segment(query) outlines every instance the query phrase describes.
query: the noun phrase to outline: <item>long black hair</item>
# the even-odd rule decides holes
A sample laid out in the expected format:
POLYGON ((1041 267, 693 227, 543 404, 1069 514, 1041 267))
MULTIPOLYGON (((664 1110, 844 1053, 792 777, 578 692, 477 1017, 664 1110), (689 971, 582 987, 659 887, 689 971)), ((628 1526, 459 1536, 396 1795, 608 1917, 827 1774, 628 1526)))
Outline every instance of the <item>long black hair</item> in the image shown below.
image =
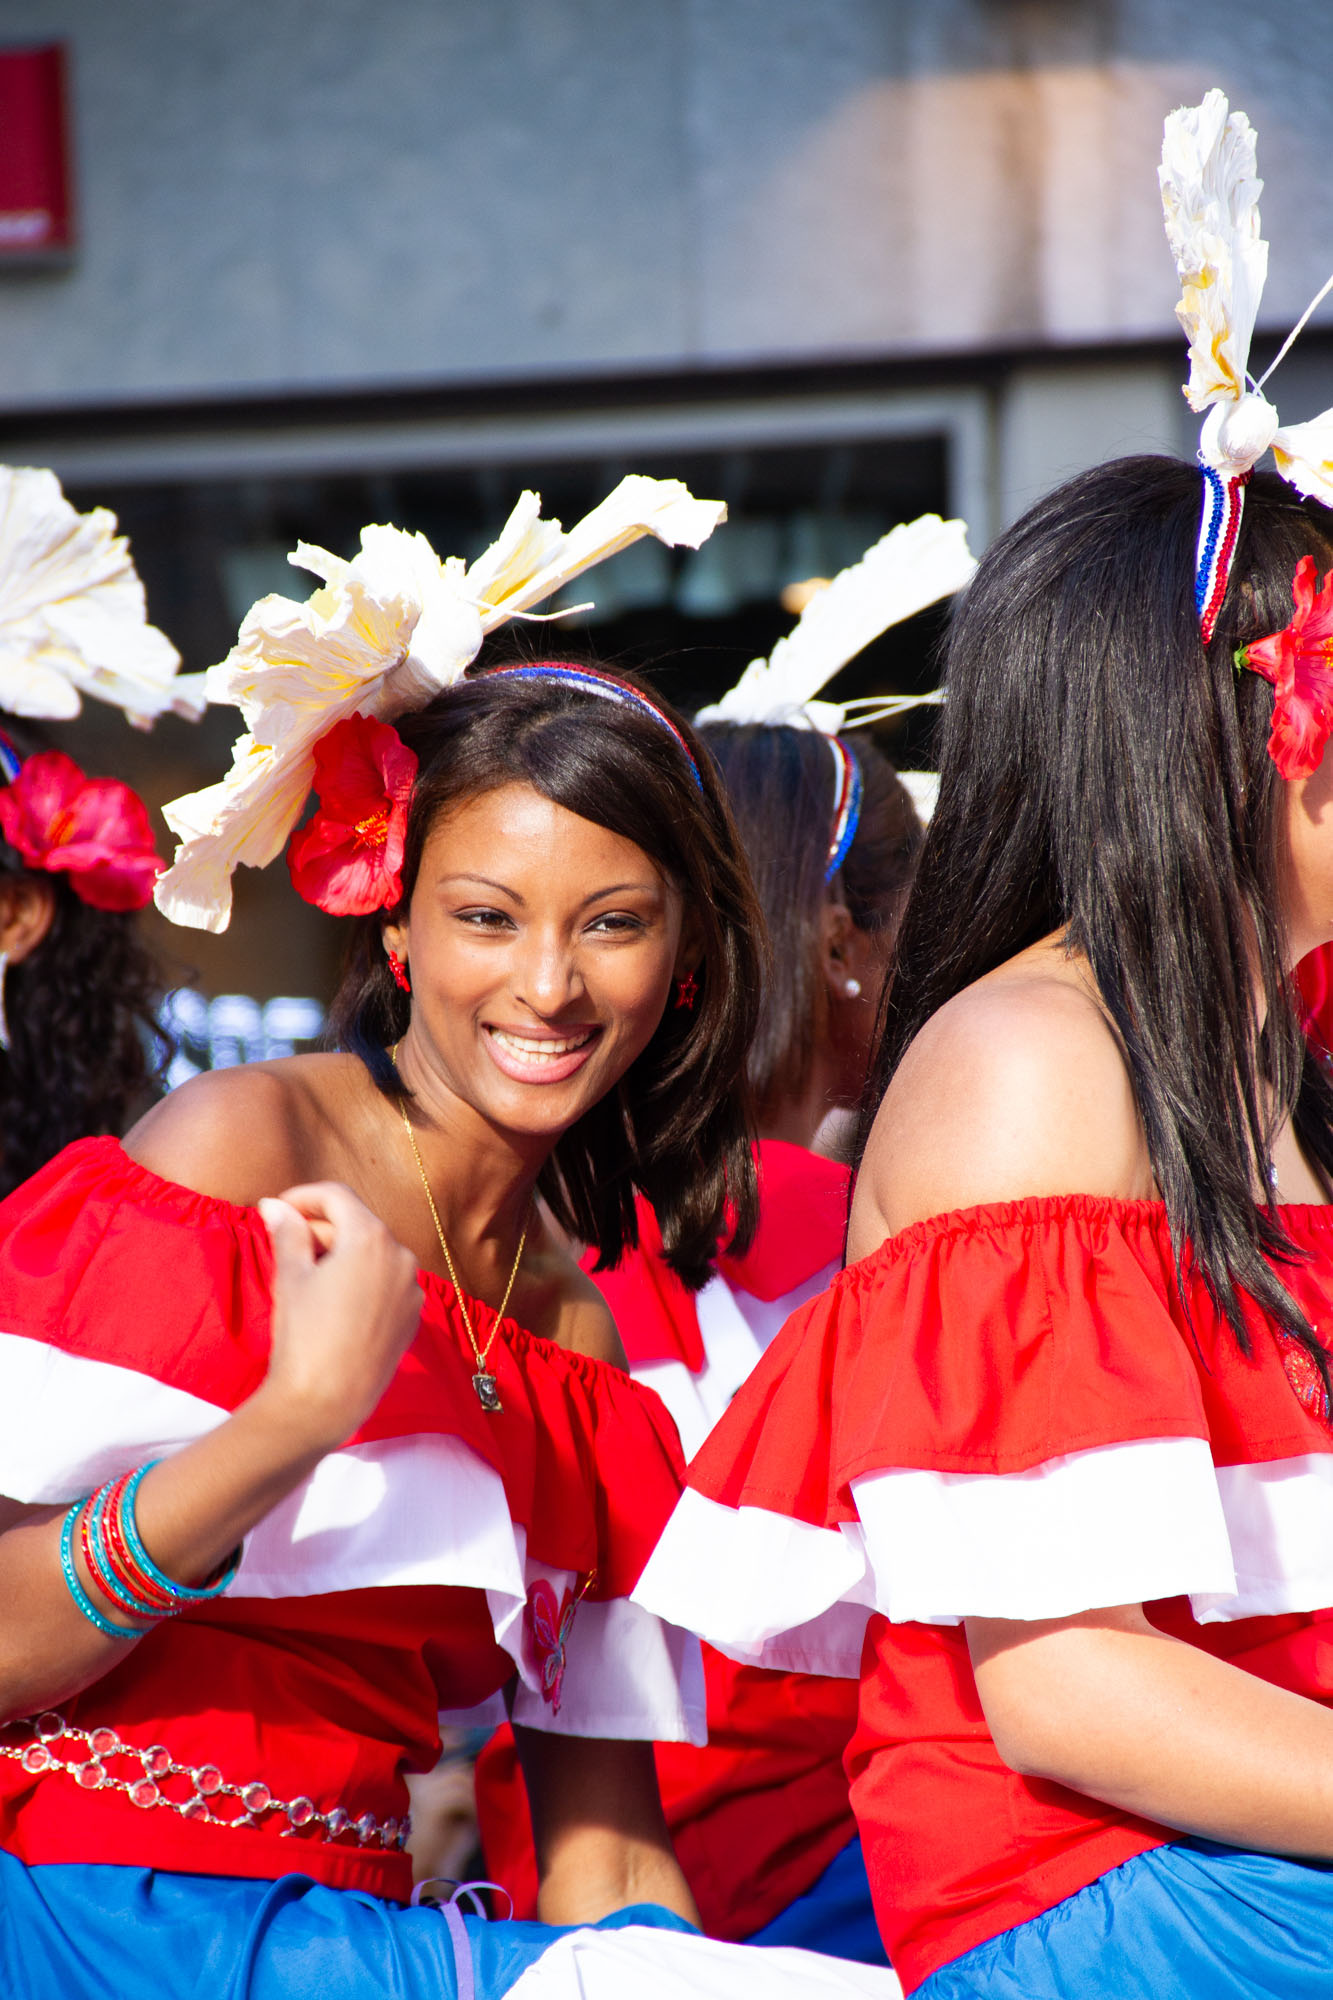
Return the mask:
MULTIPOLYGON (((758 1206, 744 1059, 756 1022, 763 952, 762 926, 744 854, 716 771, 686 722, 651 695, 688 744, 700 781, 668 729, 641 709, 548 679, 526 679, 480 672, 397 725, 419 762, 408 817, 399 914, 408 906, 427 837, 439 814, 466 798, 516 781, 639 846, 680 888, 704 940, 694 1009, 668 1007, 651 1041, 616 1087, 561 1137, 538 1184, 560 1226, 599 1251, 599 1269, 613 1264, 638 1241, 634 1193, 640 1189, 657 1216, 667 1262, 692 1287, 705 1283, 723 1235, 740 1251, 752 1240, 758 1206)), ((389 974, 381 937, 383 916, 360 919, 352 934, 345 974, 330 1015, 338 1045, 358 1055, 385 1096, 406 1094, 386 1050, 407 1031, 411 1005, 389 974)), ((631 675, 608 677, 637 688, 631 675)))
MULTIPOLYGON (((40 873, 54 900, 54 917, 46 936, 25 958, 7 968, 3 993, 11 1047, 0 1053, 0 1197, 11 1192, 67 1144, 79 1138, 120 1133, 149 1105, 171 1047, 156 1018, 166 981, 141 933, 135 913, 97 910, 80 899, 61 872, 40 873)), ((31 728, 0 714, 0 726, 23 757, 50 746, 31 728)), ((0 876, 33 874, 16 851, 0 837, 0 876)))
POLYGON ((1135 456, 1089 471, 1048 495, 990 548, 954 615, 948 646, 939 797, 900 934, 857 1152, 895 1068, 923 1023, 955 993, 1051 932, 1085 957, 1124 1051, 1182 1281, 1191 1264, 1247 1352, 1242 1290, 1302 1340, 1325 1371, 1324 1351, 1268 1261, 1296 1255, 1272 1198, 1257 1206, 1275 1129, 1290 1113, 1303 1147, 1326 1179, 1333 1171, 1333 1089, 1306 1045, 1286 965, 1279 877, 1284 790, 1267 751, 1274 692, 1257 673, 1236 670, 1235 649, 1289 622, 1293 571, 1302 554, 1333 565, 1333 516, 1268 474, 1250 485, 1231 582, 1211 645, 1203 647, 1192 594, 1201 484, 1197 468, 1165 458, 1135 456))
POLYGON ((774 1106, 803 1094, 814 1058, 820 969, 820 911, 831 892, 841 899, 858 929, 874 935, 891 929, 902 912, 923 833, 912 799, 867 732, 850 733, 841 739, 859 767, 862 783, 861 811, 853 841, 832 884, 826 883, 838 772, 828 741, 817 732, 789 727, 708 722, 698 732, 721 769, 732 811, 747 852, 770 942, 771 962, 747 1064, 761 1127, 774 1106))

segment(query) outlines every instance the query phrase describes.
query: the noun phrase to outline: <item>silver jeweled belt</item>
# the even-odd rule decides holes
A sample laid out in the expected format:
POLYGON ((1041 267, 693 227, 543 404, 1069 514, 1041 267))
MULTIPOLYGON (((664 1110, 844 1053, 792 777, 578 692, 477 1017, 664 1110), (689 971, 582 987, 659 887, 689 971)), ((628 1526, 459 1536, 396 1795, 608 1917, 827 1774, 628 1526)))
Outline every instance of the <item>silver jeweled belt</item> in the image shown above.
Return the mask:
POLYGON ((310 1798, 277 1799, 264 1782, 255 1780, 239 1785, 228 1783, 216 1765, 188 1766, 177 1762, 160 1743, 142 1749, 123 1743, 114 1729, 105 1725, 89 1730, 69 1725, 57 1711, 0 1725, 0 1737, 12 1730, 26 1730, 32 1740, 17 1744, 0 1741, 0 1757, 18 1762, 30 1776, 59 1772, 69 1775, 81 1789, 119 1791, 140 1809, 164 1808, 189 1821, 204 1821, 227 1828, 270 1827, 284 1817, 281 1838, 318 1828, 317 1837, 330 1842, 351 1834, 359 1846, 403 1850, 411 1827, 410 1815, 382 1820, 367 1811, 354 1818, 340 1806, 321 1813, 310 1798), (162 1787, 178 1777, 190 1781, 190 1796, 170 1797, 162 1787), (225 1798, 239 1801, 241 1813, 226 1818, 212 1808, 225 1798), (119 1775, 107 1767, 117 1759, 128 1760, 129 1774, 119 1775), (62 1754, 62 1745, 82 1746, 87 1754, 78 1758, 62 1754))

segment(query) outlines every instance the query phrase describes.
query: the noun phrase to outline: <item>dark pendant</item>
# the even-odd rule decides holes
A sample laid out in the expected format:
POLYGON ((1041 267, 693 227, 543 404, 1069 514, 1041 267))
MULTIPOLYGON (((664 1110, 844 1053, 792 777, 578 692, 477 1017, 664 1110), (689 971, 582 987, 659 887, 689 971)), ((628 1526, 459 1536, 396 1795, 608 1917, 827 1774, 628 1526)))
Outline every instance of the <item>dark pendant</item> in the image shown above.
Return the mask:
POLYGON ((484 1369, 479 1369, 472 1377, 473 1386, 483 1410, 489 1413, 501 1413, 503 1407, 500 1399, 496 1376, 484 1369))

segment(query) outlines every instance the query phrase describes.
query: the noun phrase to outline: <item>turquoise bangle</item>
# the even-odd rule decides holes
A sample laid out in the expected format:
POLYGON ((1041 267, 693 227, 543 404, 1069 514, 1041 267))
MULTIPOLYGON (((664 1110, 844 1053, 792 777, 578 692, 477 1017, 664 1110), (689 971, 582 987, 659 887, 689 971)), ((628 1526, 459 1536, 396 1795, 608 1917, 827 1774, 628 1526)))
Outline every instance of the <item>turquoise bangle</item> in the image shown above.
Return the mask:
POLYGON ((89 1503, 88 1540, 97 1553, 98 1561, 92 1560, 89 1550, 85 1547, 85 1556, 99 1589, 117 1608, 130 1617, 158 1623, 169 1611, 169 1607, 133 1595, 111 1566, 105 1543, 103 1526, 109 1494, 117 1482, 110 1480, 97 1490, 89 1503), (98 1563, 106 1565, 106 1574, 102 1573, 98 1563))
POLYGON ((148 1555, 137 1529, 135 1506, 138 1489, 146 1474, 159 1461, 149 1461, 137 1470, 126 1487, 120 1510, 120 1525, 131 1554, 151 1583, 184 1606, 208 1601, 221 1596, 235 1579, 240 1563, 241 1549, 237 1548, 216 1580, 202 1588, 191 1588, 180 1584, 161 1571, 148 1555))
POLYGON ((61 1565, 67 1587, 79 1611, 101 1634, 120 1640, 132 1640, 142 1636, 141 1630, 118 1625, 100 1612, 84 1588, 77 1572, 74 1558, 73 1541, 76 1525, 86 1501, 78 1500, 72 1505, 64 1519, 60 1547, 61 1565))

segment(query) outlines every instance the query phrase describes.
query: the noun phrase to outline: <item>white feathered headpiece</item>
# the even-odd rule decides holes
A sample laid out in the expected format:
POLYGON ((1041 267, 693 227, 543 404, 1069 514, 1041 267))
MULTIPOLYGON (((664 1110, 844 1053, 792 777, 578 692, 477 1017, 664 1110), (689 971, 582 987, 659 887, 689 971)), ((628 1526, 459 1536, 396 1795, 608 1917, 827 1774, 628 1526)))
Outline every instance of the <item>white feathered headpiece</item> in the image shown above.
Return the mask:
POLYGON ((939 690, 920 696, 895 695, 864 698, 841 704, 816 698, 837 672, 885 630, 965 586, 977 567, 968 548, 965 523, 928 514, 893 529, 810 600, 792 631, 778 642, 769 658, 751 661, 735 686, 717 703, 698 711, 696 723, 762 724, 813 729, 834 737, 852 721, 864 726, 920 704, 940 701, 939 690))
MULTIPOLYGON (((847 725, 865 726, 923 704, 942 701, 942 693, 864 697, 839 704, 817 698, 838 671, 884 631, 965 586, 978 566, 967 546, 966 523, 929 514, 896 527, 810 599, 792 631, 778 642, 769 658, 752 661, 734 687, 720 701, 697 712, 696 722, 797 728, 823 733, 833 753, 834 795, 825 879, 830 882, 842 865, 855 839, 861 807, 862 781, 859 763, 838 737, 847 725)), ((928 774, 902 774, 904 783, 919 778, 922 803, 933 798, 928 774)), ((919 792, 908 784, 915 805, 919 792)))
POLYGON ((1214 88, 1197 107, 1179 109, 1166 117, 1159 179, 1167 234, 1183 290, 1176 312, 1189 341, 1190 374, 1184 392, 1192 410, 1206 414, 1198 449, 1206 488, 1196 567, 1196 596, 1205 644, 1210 638, 1222 602, 1239 525, 1243 487, 1259 458, 1271 446, 1279 473, 1300 492, 1333 506, 1333 409, 1301 425, 1283 426, 1262 388, 1332 284, 1333 277, 1311 303, 1260 383, 1248 374, 1249 350, 1267 273, 1268 247, 1261 235, 1257 202, 1263 186, 1256 173, 1256 133, 1244 113, 1230 111, 1226 95, 1214 88))
POLYGON ((299 819, 315 778, 315 745, 340 719, 358 714, 386 721, 419 708, 462 677, 488 635, 511 618, 535 616, 531 608, 583 572, 648 533, 673 546, 698 547, 726 515, 723 503, 696 500, 682 483, 630 475, 570 533, 541 518, 539 495, 524 492, 497 541, 472 563, 438 557, 424 536, 383 525, 363 529, 359 554, 349 562, 302 543, 288 560, 322 578, 322 585, 304 604, 270 594, 248 612, 232 653, 206 676, 208 699, 239 707, 249 728, 234 745, 232 769, 221 783, 170 802, 163 814, 182 844, 156 888, 157 905, 176 924, 223 931, 231 917, 231 876, 238 863, 263 868, 281 852, 299 819))
POLYGON ((0 709, 31 719, 69 720, 80 712, 84 695, 120 707, 134 725, 147 728, 167 710, 198 720, 206 704, 202 674, 181 675, 179 654, 163 634, 147 622, 144 591, 113 513, 101 507, 81 516, 65 498, 55 474, 48 469, 0 466, 0 709))

